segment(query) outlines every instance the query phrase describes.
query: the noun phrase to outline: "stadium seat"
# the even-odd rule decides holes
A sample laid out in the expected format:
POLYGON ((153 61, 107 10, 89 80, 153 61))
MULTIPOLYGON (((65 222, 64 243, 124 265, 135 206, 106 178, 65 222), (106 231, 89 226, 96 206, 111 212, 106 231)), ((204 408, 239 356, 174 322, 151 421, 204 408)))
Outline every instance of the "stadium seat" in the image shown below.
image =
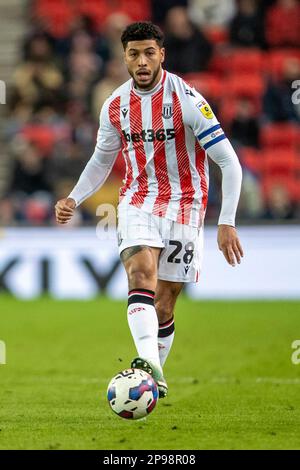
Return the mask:
POLYGON ((33 143, 39 150, 41 156, 46 156, 52 151, 54 144, 55 140, 55 136, 54 131, 51 127, 44 125, 40 125, 34 124, 36 125, 28 125, 23 129, 21 133, 22 137, 26 139, 29 142, 33 143))
POLYGON ((193 73, 187 74, 183 77, 187 82, 193 86, 202 94, 208 99, 212 99, 214 100, 220 98, 222 91, 222 83, 220 79, 216 75, 207 73, 201 73, 193 73))
POLYGON ((231 122, 234 118, 236 116, 238 99, 234 97, 230 97, 224 96, 226 97, 222 98, 219 104, 219 119, 222 124, 223 129, 227 131, 229 127, 231 122))
POLYGON ((261 181, 261 185, 264 197, 267 199, 269 198, 271 193, 275 186, 283 186, 288 192, 291 201, 299 203, 300 201, 300 193, 299 189, 300 185, 300 180, 294 175, 290 176, 282 175, 277 175, 273 176, 269 176, 263 177, 261 181))
POLYGON ((228 59, 230 66, 228 69, 228 74, 258 74, 263 72, 264 66, 265 57, 264 53, 259 50, 255 48, 251 49, 245 49, 241 48, 235 50, 229 54, 228 59))
POLYGON ((233 97, 240 98, 246 97, 247 98, 260 101, 265 87, 264 81, 261 75, 257 74, 242 74, 238 73, 226 78, 224 82, 224 90, 226 90, 226 94, 233 97))
POLYGON ((275 79, 279 79, 282 77, 284 62, 289 58, 294 58, 300 61, 300 53, 299 49, 278 49, 280 50, 270 51, 266 56, 266 69, 269 74, 275 79))
POLYGON ((224 54, 224 52, 220 52, 216 49, 209 63, 208 68, 208 72, 214 74, 223 78, 224 74, 228 74, 228 69, 227 54, 224 54))
POLYGON ((229 39, 228 29, 225 28, 220 26, 208 26, 210 27, 205 27, 204 26, 203 31, 208 40, 215 45, 222 45, 228 43, 229 39))
POLYGON ((92 18, 98 30, 101 30, 106 20, 111 14, 118 13, 123 13, 129 16, 132 21, 146 20, 150 18, 150 5, 149 0, 131 0, 130 2, 122 0, 116 0, 112 1, 104 0, 76 0, 75 8, 77 15, 85 15, 92 18))
POLYGON ((239 152, 239 157, 243 167, 244 167, 253 173, 257 174, 255 175, 260 175, 262 171, 263 165, 262 160, 262 156, 260 151, 251 147, 243 147, 239 152))
POLYGON ((262 152, 262 170, 265 176, 296 176, 298 171, 300 168, 300 158, 298 154, 294 151, 281 149, 282 150, 268 150, 262 152))
POLYGON ((280 148, 289 149, 295 149, 300 148, 300 126, 295 124, 285 123, 279 123, 277 124, 271 124, 266 126, 261 129, 260 142, 262 147, 268 149, 276 149, 280 148))
POLYGON ((112 4, 120 3, 115 8, 115 10, 120 10, 125 13, 134 21, 145 21, 151 19, 151 11, 150 0, 119 0, 119 2, 112 2, 112 4))
POLYGON ((267 43, 273 47, 288 45, 295 46, 295 47, 300 46, 300 6, 298 2, 294 7, 288 8, 281 6, 279 1, 277 2, 267 11, 265 23, 266 27, 265 30, 267 43))
POLYGON ((69 32, 72 21, 74 17, 74 12, 71 1, 65 0, 61 0, 58 2, 54 0, 39 0, 35 2, 33 13, 34 15, 45 20, 48 25, 48 29, 51 34, 56 37, 65 37, 69 32))
MULTIPOLYGON (((230 96, 232 95, 225 96, 221 98, 219 105, 218 112, 219 118, 222 123, 224 129, 228 130, 227 129, 230 125, 231 121, 236 117, 239 106, 239 100, 245 98, 242 96, 230 96)), ((256 115, 258 116, 261 111, 261 102, 259 98, 252 98, 251 96, 250 100, 254 108, 254 116, 256 115)))
POLYGON ((110 13, 110 9, 107 1, 103 0, 78 0, 75 4, 75 9, 76 15, 81 16, 81 15, 86 16, 92 19, 95 26, 98 31, 100 31, 107 17, 110 13))

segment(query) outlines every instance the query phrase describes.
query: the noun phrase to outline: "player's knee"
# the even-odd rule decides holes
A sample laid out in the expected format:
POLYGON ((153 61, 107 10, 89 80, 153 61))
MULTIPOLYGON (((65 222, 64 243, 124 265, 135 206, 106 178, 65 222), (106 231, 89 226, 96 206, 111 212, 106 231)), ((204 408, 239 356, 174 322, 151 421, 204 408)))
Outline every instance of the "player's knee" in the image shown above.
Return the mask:
POLYGON ((149 283, 153 284, 155 280, 155 274, 154 270, 145 268, 141 269, 133 269, 133 268, 127 271, 129 285, 133 288, 149 288, 149 283))

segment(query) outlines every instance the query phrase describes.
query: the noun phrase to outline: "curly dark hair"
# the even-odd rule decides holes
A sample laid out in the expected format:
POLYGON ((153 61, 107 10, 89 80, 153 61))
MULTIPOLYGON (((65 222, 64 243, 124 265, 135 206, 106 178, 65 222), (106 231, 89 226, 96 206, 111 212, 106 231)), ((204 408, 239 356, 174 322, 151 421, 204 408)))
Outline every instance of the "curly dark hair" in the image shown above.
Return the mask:
POLYGON ((156 40, 157 44, 162 48, 164 40, 164 35, 161 29, 156 25, 149 21, 150 22, 136 22, 129 25, 126 28, 123 32, 121 37, 121 41, 123 45, 124 50, 125 50, 129 41, 139 41, 143 40, 152 39, 156 40))

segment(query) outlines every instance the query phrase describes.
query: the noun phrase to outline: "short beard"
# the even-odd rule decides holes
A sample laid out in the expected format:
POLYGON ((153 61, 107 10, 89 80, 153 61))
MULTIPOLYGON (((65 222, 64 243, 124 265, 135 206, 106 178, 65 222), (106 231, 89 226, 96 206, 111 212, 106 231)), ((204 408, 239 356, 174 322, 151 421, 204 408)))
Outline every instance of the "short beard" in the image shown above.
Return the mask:
POLYGON ((138 85, 138 84, 135 80, 133 75, 130 71, 129 73, 133 79, 135 88, 137 88, 143 90, 151 90, 152 86, 153 88, 153 83, 154 83, 159 73, 161 66, 160 64, 157 69, 154 71, 153 76, 153 77, 150 83, 146 85, 138 85))

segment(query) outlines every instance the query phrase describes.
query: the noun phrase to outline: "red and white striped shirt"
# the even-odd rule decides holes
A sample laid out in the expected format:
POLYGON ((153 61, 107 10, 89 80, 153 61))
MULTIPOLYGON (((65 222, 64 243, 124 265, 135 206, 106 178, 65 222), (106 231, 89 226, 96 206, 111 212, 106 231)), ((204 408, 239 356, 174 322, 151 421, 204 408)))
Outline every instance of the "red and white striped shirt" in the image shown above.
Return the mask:
POLYGON ((208 197, 208 185, 209 179, 207 153, 220 165, 223 173, 223 184, 226 177, 223 168, 230 166, 231 177, 227 172, 229 180, 234 175, 235 186, 234 201, 223 201, 219 223, 227 223, 233 226, 240 189, 240 168, 238 160, 219 123, 204 98, 197 91, 176 75, 163 71, 161 81, 151 91, 141 91, 135 88, 133 80, 129 80, 116 90, 104 103, 100 116, 100 123, 95 151, 70 196, 79 204, 98 189, 104 183, 121 149, 126 163, 126 174, 123 186, 120 190, 120 208, 129 203, 147 212, 185 224, 198 227, 203 223, 208 197), (222 161, 226 163, 222 168, 222 161))

